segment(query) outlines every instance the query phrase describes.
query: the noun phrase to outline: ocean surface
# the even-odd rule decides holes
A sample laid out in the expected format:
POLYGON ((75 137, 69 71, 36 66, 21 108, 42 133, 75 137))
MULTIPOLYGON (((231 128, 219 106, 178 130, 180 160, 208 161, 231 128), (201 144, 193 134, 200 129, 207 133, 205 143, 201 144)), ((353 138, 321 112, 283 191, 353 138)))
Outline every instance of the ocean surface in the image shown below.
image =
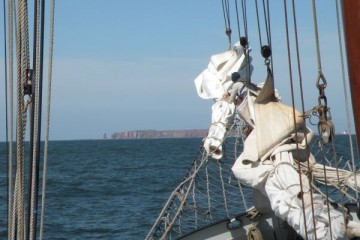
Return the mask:
MULTIPOLYGON (((111 140, 58 141, 49 142, 45 221, 45 239, 144 239, 161 210, 171 192, 184 177, 195 155, 198 151, 201 143, 200 137, 195 139, 111 140)), ((0 217, 0 239, 6 239, 6 196, 7 188, 5 150, 5 144, 1 142, 1 154, 0 217)))
MULTIPOLYGON (((198 138, 191 139, 156 139, 126 140, 92 140, 70 141, 51 141, 49 147, 45 219, 45 239, 119 239, 130 240, 144 239, 172 191, 185 175, 202 143, 202 139, 198 138)), ((6 239, 6 202, 7 182, 5 144, 1 142, 0 197, 0 239, 6 239)), ((350 157, 349 145, 347 136, 337 135, 335 142, 338 155, 342 155, 346 158, 350 157)))

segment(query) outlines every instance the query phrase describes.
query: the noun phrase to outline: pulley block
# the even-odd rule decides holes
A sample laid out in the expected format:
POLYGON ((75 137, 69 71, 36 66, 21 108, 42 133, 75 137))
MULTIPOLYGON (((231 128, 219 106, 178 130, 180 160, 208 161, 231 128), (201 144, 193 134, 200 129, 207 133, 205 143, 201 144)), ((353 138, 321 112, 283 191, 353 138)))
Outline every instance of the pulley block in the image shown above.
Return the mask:
POLYGON ((271 48, 269 46, 265 45, 261 47, 261 53, 264 58, 267 59, 271 56, 271 48))

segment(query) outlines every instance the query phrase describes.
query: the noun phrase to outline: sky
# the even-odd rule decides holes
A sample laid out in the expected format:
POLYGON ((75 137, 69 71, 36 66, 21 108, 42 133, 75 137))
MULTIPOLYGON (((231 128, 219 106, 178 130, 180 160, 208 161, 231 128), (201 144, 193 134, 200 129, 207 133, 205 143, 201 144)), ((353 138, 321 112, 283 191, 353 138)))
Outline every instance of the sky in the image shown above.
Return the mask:
MULTIPOLYGON (((62 0, 55 3, 55 23, 50 136, 50 140, 98 139, 116 132, 132 130, 173 130, 207 128, 211 125, 211 107, 214 101, 202 99, 196 94, 194 79, 207 67, 211 55, 226 51, 228 47, 228 40, 225 34, 225 24, 220 0, 184 0, 180 1, 166 0, 149 1, 145 0, 132 1, 116 0, 62 0)), ((319 34, 322 69, 328 83, 326 93, 336 131, 341 132, 347 129, 347 125, 337 30, 335 14, 335 1, 317 0, 319 34)), ((318 72, 314 34, 313 16, 311 10, 311 1, 302 1, 297 16, 302 75, 306 110, 315 106, 318 102, 318 91, 315 86, 318 72)), ((283 1, 277 0, 270 2, 272 46, 275 82, 275 86, 280 92, 283 102, 291 104, 289 65, 287 63, 287 50, 285 35, 283 1)), ((248 5, 248 31, 254 70, 251 80, 256 83, 264 82, 266 75, 266 70, 260 52, 259 36, 255 14, 255 7, 248 5)), ((293 76, 298 79, 294 42, 294 31, 290 31, 293 76)), ((238 37, 233 1, 230 1, 231 10, 230 14, 233 33, 233 44, 238 37)), ((1 74, 4 67, 4 50, 0 48, 1 60, 1 74)), ((299 99, 299 83, 295 83, 295 96, 299 99)), ((266 43, 265 28, 261 28, 262 41, 266 43)), ((49 0, 47 4, 46 22, 49 22, 48 14, 49 0)), ((1 84, 4 85, 4 76, 0 76, 1 84)), ((46 42, 48 37, 48 24, 45 36, 46 42)), ((1 112, 5 112, 2 99, 1 112)), ((302 109, 297 99, 296 107, 302 109)), ((47 60, 44 66, 46 77, 47 60)), ((0 42, 4 46, 3 36, 0 42)), ((5 120, 2 116, 1 126, 5 120)))

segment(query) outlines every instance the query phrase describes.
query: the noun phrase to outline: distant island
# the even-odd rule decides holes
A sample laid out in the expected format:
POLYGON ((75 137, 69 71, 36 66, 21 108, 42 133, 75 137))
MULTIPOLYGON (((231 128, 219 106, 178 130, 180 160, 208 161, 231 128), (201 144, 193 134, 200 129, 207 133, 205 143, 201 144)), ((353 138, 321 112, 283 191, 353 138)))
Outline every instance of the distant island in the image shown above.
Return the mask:
MULTIPOLYGON (((209 129, 192 129, 190 130, 136 130, 132 131, 116 132, 111 135, 111 139, 146 139, 167 138, 195 138, 197 137, 202 138, 206 136, 207 136, 208 130, 209 129)), ((106 135, 104 135, 103 138, 106 139, 106 135)))
MULTIPOLYGON (((206 137, 208 133, 208 129, 191 129, 189 130, 136 130, 130 131, 116 132, 112 133, 110 137, 107 136, 107 134, 104 134, 102 138, 105 139, 146 139, 169 138, 202 138, 206 137)), ((340 133, 336 133, 336 135, 347 135, 346 131, 340 133)), ((315 131, 314 130, 315 136, 319 134, 315 131)))

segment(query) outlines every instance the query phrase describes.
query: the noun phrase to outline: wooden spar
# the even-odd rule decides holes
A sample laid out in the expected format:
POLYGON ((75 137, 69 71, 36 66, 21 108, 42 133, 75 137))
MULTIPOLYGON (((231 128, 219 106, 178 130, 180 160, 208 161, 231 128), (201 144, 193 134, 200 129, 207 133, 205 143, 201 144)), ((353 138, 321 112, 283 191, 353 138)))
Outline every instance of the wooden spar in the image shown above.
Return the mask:
POLYGON ((352 103, 354 118, 355 127, 358 146, 358 149, 360 149, 359 145, 360 143, 360 48, 359 50, 360 42, 360 33, 359 29, 360 23, 360 0, 342 0, 343 23, 344 27, 345 37, 345 41, 347 53, 348 71, 349 76, 350 88, 352 99, 352 103))

